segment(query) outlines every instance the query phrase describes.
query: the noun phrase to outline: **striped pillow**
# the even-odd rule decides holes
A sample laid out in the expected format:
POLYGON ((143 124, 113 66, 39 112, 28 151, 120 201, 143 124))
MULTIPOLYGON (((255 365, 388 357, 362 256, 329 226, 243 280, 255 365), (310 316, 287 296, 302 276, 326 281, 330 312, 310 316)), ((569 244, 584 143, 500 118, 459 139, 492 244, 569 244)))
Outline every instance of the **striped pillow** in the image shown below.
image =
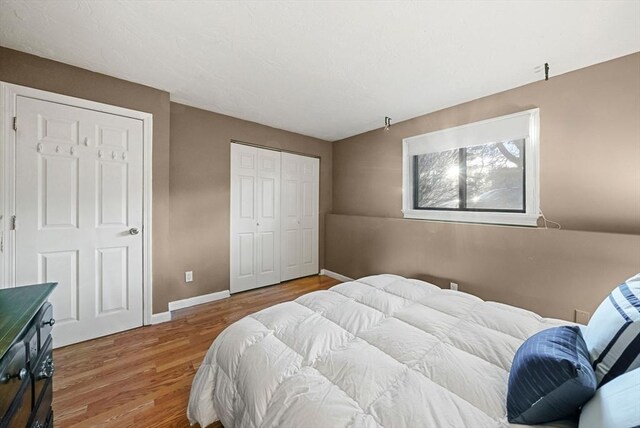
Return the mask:
POLYGON ((592 364, 600 387, 620 375, 636 368, 640 367, 640 273, 616 288, 611 293, 600 305, 584 330, 584 338, 588 348, 592 364))
POLYGON ((578 413, 580 407, 595 394, 597 385, 595 375, 591 367, 588 351, 578 326, 562 326, 544 330, 528 338, 520 347, 515 354, 509 376, 507 398, 507 414, 509 422, 521 424, 539 424, 573 416, 578 413))

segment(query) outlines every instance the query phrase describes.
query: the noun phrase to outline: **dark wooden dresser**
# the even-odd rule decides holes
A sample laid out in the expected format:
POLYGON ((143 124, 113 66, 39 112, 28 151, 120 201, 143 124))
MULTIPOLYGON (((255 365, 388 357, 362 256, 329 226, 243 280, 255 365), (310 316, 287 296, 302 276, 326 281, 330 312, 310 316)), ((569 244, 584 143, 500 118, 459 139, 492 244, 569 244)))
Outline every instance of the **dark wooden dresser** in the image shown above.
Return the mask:
POLYGON ((0 428, 36 428, 53 427, 52 396, 52 381, 54 370, 51 333, 54 323, 51 304, 46 300, 57 284, 48 283, 36 285, 4 289, 0 289, 0 428))

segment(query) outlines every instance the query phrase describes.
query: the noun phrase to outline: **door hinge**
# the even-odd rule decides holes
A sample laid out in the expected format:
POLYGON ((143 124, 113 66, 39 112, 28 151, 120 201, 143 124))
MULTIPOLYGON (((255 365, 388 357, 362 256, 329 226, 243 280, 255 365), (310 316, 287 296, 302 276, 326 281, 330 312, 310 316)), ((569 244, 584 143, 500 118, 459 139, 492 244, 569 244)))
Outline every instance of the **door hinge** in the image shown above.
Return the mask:
POLYGON ((14 116, 13 119, 13 130, 16 131, 17 131, 18 127, 17 129, 17 116, 14 116))
POLYGON ((17 228, 17 219, 15 215, 14 214, 11 218, 10 226, 10 230, 16 230, 17 228))

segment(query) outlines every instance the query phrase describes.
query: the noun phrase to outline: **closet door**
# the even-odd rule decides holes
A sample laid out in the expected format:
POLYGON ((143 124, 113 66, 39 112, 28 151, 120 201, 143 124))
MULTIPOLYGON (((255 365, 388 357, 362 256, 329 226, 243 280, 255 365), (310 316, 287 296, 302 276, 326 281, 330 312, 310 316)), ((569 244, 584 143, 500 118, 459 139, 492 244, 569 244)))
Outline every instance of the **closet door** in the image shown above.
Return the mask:
POLYGON ((281 173, 281 153, 271 150, 257 149, 258 168, 257 173, 257 192, 256 253, 257 287, 280 283, 280 244, 281 240, 280 221, 280 195, 281 173))
POLYGON ((319 200, 319 159, 287 153, 282 153, 282 267, 281 280, 283 281, 318 273, 319 200))
POLYGON ((231 258, 230 291, 234 293, 280 282, 280 153, 273 151, 237 144, 231 144, 231 258))

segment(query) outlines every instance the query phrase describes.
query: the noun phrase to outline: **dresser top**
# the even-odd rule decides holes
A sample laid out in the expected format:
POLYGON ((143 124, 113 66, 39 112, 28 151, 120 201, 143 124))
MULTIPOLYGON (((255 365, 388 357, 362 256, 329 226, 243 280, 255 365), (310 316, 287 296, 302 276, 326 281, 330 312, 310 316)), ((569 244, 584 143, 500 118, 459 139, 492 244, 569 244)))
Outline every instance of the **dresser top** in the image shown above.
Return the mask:
POLYGON ((0 359, 13 343, 15 339, 27 325, 37 312, 58 283, 46 283, 36 285, 16 287, 14 288, 0 289, 0 359))

